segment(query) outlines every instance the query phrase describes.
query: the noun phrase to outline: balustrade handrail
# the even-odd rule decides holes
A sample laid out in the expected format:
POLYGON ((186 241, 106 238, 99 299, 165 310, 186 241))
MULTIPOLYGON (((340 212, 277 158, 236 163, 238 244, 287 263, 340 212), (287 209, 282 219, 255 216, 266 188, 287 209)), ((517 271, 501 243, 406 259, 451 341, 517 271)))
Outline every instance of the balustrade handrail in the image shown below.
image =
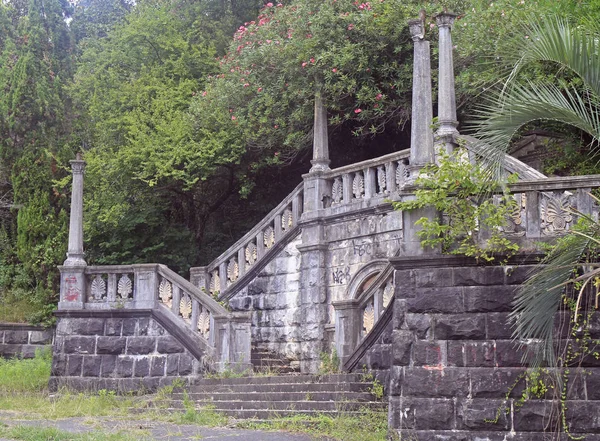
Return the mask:
POLYGON ((168 281, 177 285, 192 296, 205 307, 215 316, 227 316, 230 314, 228 310, 207 294, 187 280, 164 265, 159 264, 157 270, 158 270, 158 274, 167 279, 168 281))
POLYGON ((584 175, 580 176, 550 177, 541 179, 520 181, 509 185, 509 189, 514 193, 533 191, 545 191, 570 190, 600 187, 600 175, 584 175))
POLYGON ((410 149, 405 149, 375 158, 340 167, 336 168, 324 173, 325 178, 331 178, 339 176, 343 174, 355 172, 363 170, 366 168, 380 166, 393 161, 397 161, 401 159, 409 158, 410 154, 410 149))
POLYGON ((363 292, 360 295, 357 299, 358 307, 363 308, 371 297, 377 292, 377 290, 381 289, 393 273, 393 266, 389 263, 377 276, 371 285, 363 292))
POLYGON ((296 197, 303 192, 304 184, 300 183, 297 187, 274 208, 260 221, 249 231, 225 251, 206 266, 209 272, 219 267, 219 265, 225 262, 233 256, 241 247, 246 245, 250 241, 256 238, 257 234, 266 228, 273 220, 276 215, 287 206, 291 204, 295 197, 296 197))

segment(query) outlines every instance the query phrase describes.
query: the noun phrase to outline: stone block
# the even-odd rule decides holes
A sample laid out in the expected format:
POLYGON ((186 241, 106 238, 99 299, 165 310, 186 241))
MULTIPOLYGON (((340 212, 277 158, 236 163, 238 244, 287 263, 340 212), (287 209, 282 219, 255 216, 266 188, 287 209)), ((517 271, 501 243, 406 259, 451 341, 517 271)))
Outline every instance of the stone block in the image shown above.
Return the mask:
POLYGON ((405 367, 401 366, 391 366, 390 371, 389 394, 390 398, 390 402, 393 397, 402 395, 402 387, 404 380, 404 373, 405 367))
POLYGON ((4 344, 27 344, 28 342, 29 335, 28 331, 14 330, 6 330, 4 333, 4 344))
POLYGON ((459 368, 442 367, 438 368, 418 367, 405 368, 403 386, 403 392, 404 396, 417 397, 429 397, 433 398, 446 397, 450 398, 455 397, 466 397, 469 393, 469 379, 467 370, 459 368))
POLYGON ((73 318, 67 320, 72 321, 70 325, 71 329, 71 334, 76 335, 104 335, 104 319, 100 318, 73 318))
MULTIPOLYGON (((402 420, 403 428, 413 428, 417 430, 451 430, 456 426, 454 404, 451 399, 437 398, 429 398, 425 399, 413 398, 402 400, 402 408, 405 416, 402 420)), ((419 441, 424 438, 418 437, 419 441)))
POLYGON ((192 374, 193 366, 193 360, 194 360, 192 356, 186 353, 184 353, 179 356, 179 363, 178 374, 182 376, 192 374))
POLYGON ((180 353, 184 351, 183 346, 172 336, 168 335, 166 336, 156 337, 157 343, 157 352, 163 354, 176 353, 180 353))
POLYGON ((142 379, 141 388, 142 386, 143 390, 153 394, 155 392, 159 389, 160 385, 160 379, 156 377, 147 377, 142 379))
POLYGON ((163 327, 158 323, 154 320, 150 320, 149 326, 148 329, 148 336, 160 336, 165 334, 165 331, 163 327))
POLYGON ((501 313, 488 313, 484 316, 486 316, 487 326, 487 339, 493 340, 498 339, 506 340, 507 339, 511 339, 512 335, 512 330, 508 320, 509 313, 505 312, 501 313))
POLYGON ((98 337, 96 349, 96 354, 112 354, 117 355, 125 353, 126 341, 126 337, 118 337, 98 337))
POLYGON ((453 268, 429 268, 427 269, 414 270, 414 282, 416 288, 427 288, 442 287, 461 286, 453 281, 453 268))
POLYGON ((235 297, 229 300, 229 304, 232 310, 237 311, 246 311, 252 309, 253 303, 253 297, 247 296, 243 296, 241 297, 235 297))
POLYGON ((389 369, 391 362, 391 345, 375 345, 370 352, 369 363, 369 368, 375 370, 389 369))
POLYGON ((512 286, 499 286, 498 285, 481 287, 473 286, 464 287, 464 303, 466 312, 480 312, 484 313, 491 312, 510 312, 512 309, 512 304, 514 297, 516 288, 512 286))
POLYGON ((46 330, 42 331, 31 331, 29 334, 29 344, 36 344, 43 345, 52 344, 54 334, 53 330, 46 330))
POLYGON ((486 266, 484 267, 472 267, 454 268, 454 280, 455 286, 479 286, 504 285, 505 281, 505 272, 504 267, 498 266, 486 266))
POLYGON ((550 421, 549 417, 560 418, 559 412, 554 411, 556 405, 550 400, 525 400, 518 412, 514 412, 513 417, 514 430, 518 432, 543 432, 549 427, 556 427, 556 421, 550 421))
POLYGON ((427 314, 417 314, 407 313, 405 316, 405 320, 407 328, 411 331, 414 332, 417 338, 423 340, 429 338, 432 325, 431 320, 431 316, 427 314))
POLYGON ((94 354, 95 352, 96 337, 68 336, 70 337, 65 337, 63 349, 65 354, 94 354))
POLYGON ((416 340, 414 344, 412 357, 414 366, 421 366, 425 365, 432 366, 436 366, 443 365, 446 360, 446 355, 447 347, 445 341, 430 341, 416 340))
POLYGON ((148 318, 139 318, 137 324, 137 333, 136 335, 140 336, 144 336, 148 335, 148 331, 150 326, 150 319, 148 318))
POLYGON ((463 346, 464 356, 464 365, 468 367, 494 367, 496 364, 496 359, 495 355, 496 349, 494 342, 490 341, 466 341, 463 346))
POLYGON ((19 357, 22 351, 23 345, 11 344, 0 344, 0 356, 7 358, 19 357))
POLYGON ((116 364, 117 356, 115 355, 102 355, 101 358, 101 377, 110 377, 114 376, 116 368, 116 364))
POLYGON ((411 360, 412 348, 415 341, 412 331, 394 330, 392 333, 393 345, 392 347, 393 361, 394 366, 408 366, 411 360))
POLYGON ((525 369, 505 368, 474 368, 469 370, 471 381, 471 394, 473 398, 489 398, 500 399, 504 398, 508 395, 514 398, 521 397, 525 388, 525 384, 524 375, 525 369))
POLYGON ((166 356, 150 356, 150 376, 159 376, 161 377, 165 375, 166 356))
POLYGON ((521 265, 517 266, 508 266, 505 268, 506 276, 506 283, 512 285, 521 285, 535 273, 540 268, 536 265, 521 265))
POLYGON ((523 366, 522 361, 522 357, 527 351, 527 347, 521 347, 511 340, 496 340, 496 364, 500 367, 519 367, 523 366))
POLYGON ((21 354, 20 356, 25 359, 30 359, 35 357, 37 351, 38 352, 42 351, 48 346, 42 345, 34 345, 28 344, 30 345, 22 345, 21 354))
POLYGON ((121 336, 122 329, 123 323, 123 319, 109 318, 105 320, 105 331, 104 336, 121 336))
POLYGON ((585 382, 587 394, 587 399, 592 400, 600 400, 600 368, 587 368, 588 375, 585 376, 585 382))
POLYGON ((123 319, 122 332, 122 336, 132 336, 136 335, 137 319, 133 318, 123 319))
POLYGON ((67 364, 68 356, 64 354, 54 353, 52 359, 51 376, 56 377, 61 377, 66 375, 67 369, 67 364))
POLYGON ((68 356, 67 367, 66 375, 70 376, 82 376, 83 356, 74 354, 68 356))
POLYGON ((463 367, 466 365, 465 358, 465 354, 464 345, 462 341, 447 341, 447 357, 446 362, 447 366, 452 367, 463 367))
POLYGON ((478 399, 474 400, 460 400, 457 406, 457 429, 473 431, 480 430, 487 432, 495 431, 499 430, 503 431, 511 429, 510 428, 506 410, 510 410, 510 403, 505 400, 478 399))
MULTIPOLYGON (((570 401, 567 403, 566 418, 572 430, 584 433, 600 433, 600 402, 596 401, 570 401)), ((587 441, 590 438, 586 437, 587 441)))
POLYGON ((145 358, 139 358, 135 360, 134 372, 134 376, 137 377, 145 377, 149 375, 150 369, 150 363, 149 358, 143 357, 145 358))
POLYGON ((441 340, 458 340, 462 339, 469 340, 475 340, 484 339, 486 334, 485 321, 485 316, 480 314, 453 314, 449 315, 440 315, 435 317, 434 339, 441 340))
POLYGON ((179 355, 177 354, 171 354, 167 356, 166 363, 166 371, 165 371, 167 376, 173 376, 178 375, 179 365, 179 355))
POLYGON ((84 377, 99 377, 101 372, 101 368, 102 356, 84 356, 83 360, 82 375, 84 377))
POLYGON ((463 288, 459 287, 447 287, 445 288, 423 288, 416 290, 416 297, 412 298, 407 301, 407 312, 412 313, 460 313, 464 312, 463 299, 463 288))
POLYGON ((115 373, 117 377, 122 378, 127 378, 132 377, 133 373, 134 361, 134 357, 124 356, 117 356, 115 373))
POLYGON ((127 354, 134 355, 143 355, 151 353, 155 351, 156 343, 156 339, 153 337, 143 336, 145 337, 129 337, 127 340, 127 354))

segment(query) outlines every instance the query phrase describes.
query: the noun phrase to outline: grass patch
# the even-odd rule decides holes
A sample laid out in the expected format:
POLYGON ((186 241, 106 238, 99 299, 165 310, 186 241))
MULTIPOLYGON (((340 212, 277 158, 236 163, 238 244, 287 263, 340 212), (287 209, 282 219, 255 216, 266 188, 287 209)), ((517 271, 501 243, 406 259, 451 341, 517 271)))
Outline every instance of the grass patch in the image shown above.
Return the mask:
POLYGON ((16 440, 33 441, 120 441, 148 439, 148 438, 141 438, 123 431, 111 434, 99 431, 95 431, 83 433, 73 433, 64 431, 54 428, 46 428, 23 425, 9 427, 7 426, 0 426, 0 437, 16 440))
POLYGON ((20 290, 11 290, 0 293, 0 323, 28 323, 28 318, 36 314, 39 310, 39 305, 32 301, 30 294, 20 290))
POLYGON ((0 394, 11 394, 25 392, 33 392, 46 390, 50 374, 52 354, 48 348, 47 350, 37 351, 34 359, 4 359, 0 358, 0 394))
POLYGON ((238 423, 237 427, 261 430, 279 430, 306 433, 318 440, 321 439, 347 441, 386 441, 388 429, 387 422, 387 412, 379 412, 367 410, 360 414, 347 414, 341 413, 337 416, 322 415, 314 416, 299 415, 290 417, 283 417, 264 422, 254 422, 250 420, 238 423))

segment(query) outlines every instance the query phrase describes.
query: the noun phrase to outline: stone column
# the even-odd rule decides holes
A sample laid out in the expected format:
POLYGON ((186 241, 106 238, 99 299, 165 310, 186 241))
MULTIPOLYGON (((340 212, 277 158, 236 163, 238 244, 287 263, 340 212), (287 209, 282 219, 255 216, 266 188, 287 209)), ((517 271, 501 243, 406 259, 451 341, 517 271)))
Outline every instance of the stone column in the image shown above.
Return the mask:
POLYGON ((335 319, 335 347, 340 360, 341 368, 347 362, 350 356, 356 348, 359 340, 361 327, 360 316, 360 312, 358 308, 358 301, 355 299, 332 302, 335 309, 336 318, 335 319))
POLYGON ((453 66, 453 49, 451 31, 456 15, 451 13, 444 12, 437 15, 436 20, 439 31, 439 79, 438 102, 438 113, 439 127, 436 133, 436 143, 439 148, 445 148, 449 154, 456 146, 453 136, 458 134, 457 126, 458 126, 456 111, 455 80, 453 66))
POLYGON ((309 213, 320 209, 324 207, 324 199, 330 192, 328 183, 323 174, 330 170, 329 165, 330 164, 328 146, 327 119, 327 113, 321 91, 317 90, 315 94, 314 117, 313 159, 311 161, 312 166, 308 174, 303 176, 304 182, 304 214, 309 213))
POLYGON ((60 296, 58 307, 59 310, 71 309, 82 309, 85 301, 85 290, 86 286, 85 273, 86 262, 84 258, 83 245, 83 176, 86 162, 81 159, 80 154, 77 154, 77 159, 70 161, 72 168, 73 179, 69 231, 69 237, 67 257, 62 266, 58 267, 61 275, 60 296))
POLYGON ((73 178, 70 217, 69 236, 67 258, 63 264, 66 267, 71 267, 86 266, 83 249, 83 176, 86 163, 81 158, 81 156, 78 152, 77 159, 69 161, 72 167, 73 178))
POLYGON ((421 168, 428 164, 433 163, 435 157, 434 152, 432 126, 432 99, 430 53, 430 44, 424 37, 424 23, 420 20, 409 20, 409 26, 414 45, 413 78, 412 109, 410 157, 408 185, 414 184, 421 168))

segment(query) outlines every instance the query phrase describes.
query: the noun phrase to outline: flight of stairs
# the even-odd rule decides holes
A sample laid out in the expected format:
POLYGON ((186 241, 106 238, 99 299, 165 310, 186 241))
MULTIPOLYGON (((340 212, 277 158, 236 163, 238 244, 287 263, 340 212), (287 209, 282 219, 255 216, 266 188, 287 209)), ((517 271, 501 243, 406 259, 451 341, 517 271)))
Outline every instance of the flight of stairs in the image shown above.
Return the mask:
POLYGON ((330 374, 328 375, 296 375, 262 376, 215 379, 202 379, 184 392, 175 392, 172 396, 172 407, 182 407, 185 398, 194 402, 197 409, 209 407, 215 411, 237 419, 245 419, 252 418, 264 420, 283 416, 324 414, 335 415, 340 412, 355 413, 367 410, 387 410, 387 402, 376 399, 371 392, 372 382, 363 381, 362 374, 330 374))

